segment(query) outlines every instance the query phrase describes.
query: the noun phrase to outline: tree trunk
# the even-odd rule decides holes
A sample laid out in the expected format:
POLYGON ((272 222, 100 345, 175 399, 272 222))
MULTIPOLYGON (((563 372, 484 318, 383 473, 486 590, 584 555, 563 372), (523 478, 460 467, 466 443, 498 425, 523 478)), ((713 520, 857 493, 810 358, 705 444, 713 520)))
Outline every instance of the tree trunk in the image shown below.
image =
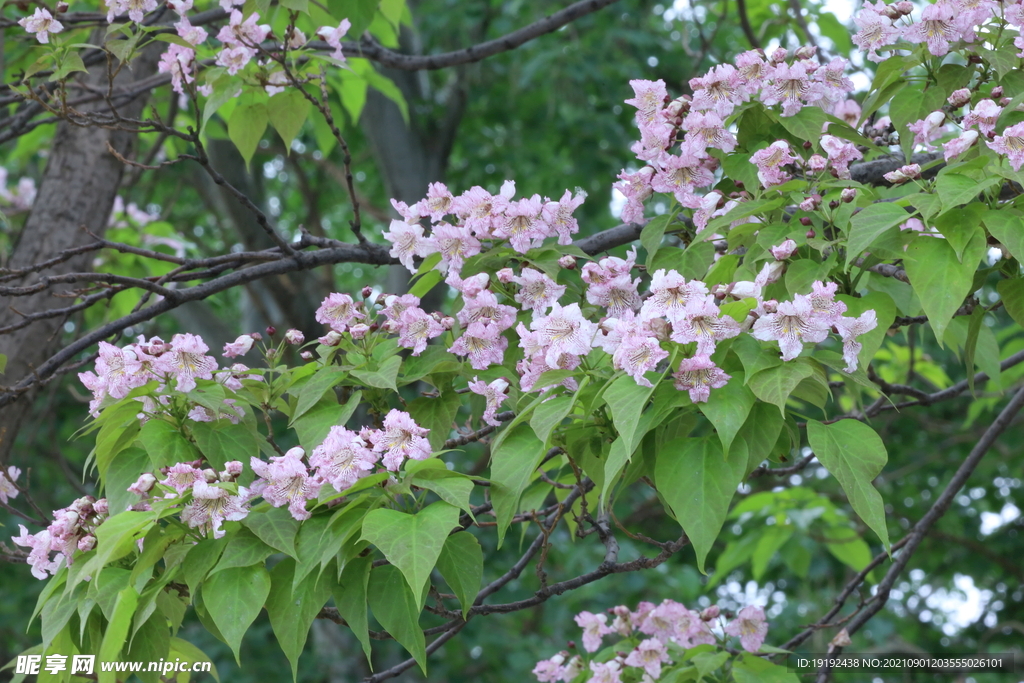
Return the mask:
MULTIPOLYGON (((125 167, 108 149, 108 144, 123 157, 130 158, 136 137, 133 133, 102 128, 76 126, 63 122, 58 124, 35 202, 14 247, 8 266, 13 269, 24 268, 51 258, 64 250, 94 241, 83 228, 101 236, 105 231, 125 167)), ((62 347, 64 316, 33 321, 29 326, 0 337, 0 352, 9 358, 3 380, 11 385, 27 375, 62 347)), ((28 313, 69 306, 74 300, 53 296, 76 285, 58 285, 25 297, 9 298, 0 308, 0 328, 17 323, 23 318, 14 309, 28 313)), ((36 390, 29 390, 0 412, 0 463, 6 463, 19 429, 31 409, 36 390)), ((150 47, 115 78, 115 86, 124 86, 154 75, 162 47, 150 47)), ((85 253, 11 283, 16 286, 26 286, 38 282, 41 277, 88 270, 95 253, 85 253)), ((107 89, 107 65, 103 63, 91 69, 84 79, 101 92, 107 89)), ((143 95, 119 107, 119 113, 126 118, 140 118, 147 97, 143 95)), ((81 111, 103 112, 110 110, 105 101, 79 107, 81 111)))

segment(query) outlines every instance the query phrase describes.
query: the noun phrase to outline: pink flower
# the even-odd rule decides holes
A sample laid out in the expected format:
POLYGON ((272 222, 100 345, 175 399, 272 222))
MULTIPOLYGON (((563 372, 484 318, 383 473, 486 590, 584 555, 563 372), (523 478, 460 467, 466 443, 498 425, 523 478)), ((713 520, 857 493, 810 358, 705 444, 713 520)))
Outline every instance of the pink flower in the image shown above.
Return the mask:
POLYGON ((931 143, 943 135, 945 128, 945 113, 941 111, 934 111, 924 118, 908 125, 908 131, 915 133, 914 142, 915 145, 924 145, 926 149, 932 149, 931 143))
POLYGON ((472 323, 487 323, 496 325, 499 331, 504 331, 514 324, 517 311, 514 307, 498 303, 496 295, 489 290, 482 289, 473 294, 462 294, 466 305, 457 313, 457 318, 462 325, 468 325, 472 323))
POLYGON ((589 353, 593 339, 597 333, 597 325, 584 318, 578 304, 574 303, 564 307, 554 302, 550 315, 531 322, 531 330, 538 333, 540 341, 545 349, 545 361, 552 366, 557 365, 560 354, 568 354, 582 356, 589 353))
POLYGON ((537 663, 531 673, 535 676, 540 683, 557 683, 565 678, 566 673, 566 669, 563 665, 565 661, 565 655, 559 653, 547 660, 543 660, 537 663))
POLYGON ((1018 171, 1024 162, 1024 122, 1007 127, 1003 132, 1003 135, 997 136, 991 141, 987 143, 990 148, 999 153, 1006 155, 1010 164, 1015 171, 1018 171))
POLYGON ((834 297, 838 286, 835 282, 822 283, 816 280, 812 285, 812 292, 809 297, 813 313, 830 326, 834 325, 838 319, 847 309, 846 303, 835 301, 834 297))
POLYGON ((216 361, 205 353, 210 349, 198 335, 187 334, 175 334, 172 339, 170 351, 160 356, 154 365, 158 371, 175 375, 177 390, 184 392, 192 391, 196 386, 196 379, 213 379, 213 372, 217 367, 216 361))
POLYGON ((603 635, 610 633, 610 629, 606 626, 607 618, 606 614, 594 614, 588 611, 583 611, 574 617, 576 624, 583 629, 583 637, 582 637, 584 648, 587 652, 594 652, 600 648, 603 635))
POLYGON ((314 449, 309 460, 311 468, 316 468, 315 477, 320 482, 330 484, 336 491, 341 492, 349 488, 372 469, 380 457, 369 449, 365 441, 356 433, 337 425, 332 426, 324 442, 314 449))
POLYGON ((644 126, 650 124, 656 119, 658 113, 664 106, 668 98, 664 81, 632 80, 628 83, 633 89, 635 94, 633 98, 625 100, 624 103, 629 104, 637 108, 636 119, 639 125, 644 126))
POLYGON ((697 342, 696 355, 712 355, 718 341, 738 336, 740 332, 739 324, 730 316, 722 316, 714 301, 714 297, 708 297, 691 300, 686 306, 682 317, 672 322, 672 340, 683 344, 697 342))
POLYGON ((691 401, 695 403, 708 401, 711 388, 722 388, 732 377, 725 373, 712 362, 708 356, 697 356, 681 361, 678 371, 673 374, 675 389, 688 391, 691 401))
POLYGON ((862 113, 860 105, 854 100, 850 99, 839 101, 833 108, 833 115, 839 118, 852 127, 856 127, 862 113))
POLYGON ((654 190, 651 186, 651 179, 656 170, 649 165, 635 173, 629 173, 622 171, 617 177, 621 180, 612 187, 625 195, 627 202, 620 215, 622 222, 643 224, 645 220, 643 215, 644 211, 643 202, 652 195, 654 190))
POLYGON ((767 634, 767 625, 763 609, 755 606, 747 606, 740 610, 735 619, 728 623, 724 630, 727 635, 739 636, 742 647, 749 652, 758 652, 767 634))
POLYGON ((260 17, 256 11, 243 20, 242 12, 236 9, 231 11, 228 25, 222 27, 216 38, 225 45, 232 47, 243 47, 248 51, 250 58, 256 55, 256 49, 267 37, 271 30, 269 25, 256 25, 260 17))
POLYGON ((972 146, 977 140, 979 136, 979 132, 969 129, 956 138, 942 144, 944 152, 944 158, 947 162, 960 155, 972 146))
POLYGON ((485 272, 479 273, 463 280, 454 272, 450 272, 445 281, 449 286, 463 294, 466 297, 475 297, 481 292, 487 289, 489 285, 489 274, 485 272))
POLYGON ((153 487, 156 483, 156 477, 151 473, 142 473, 132 485, 127 488, 127 491, 144 497, 153 487))
POLYGON ((983 136, 987 136, 995 130, 996 123, 1003 109, 990 99, 983 99, 967 114, 963 118, 962 124, 965 129, 971 127, 977 127, 983 136))
POLYGON ((207 31, 201 27, 192 26, 187 17, 182 17, 174 26, 179 36, 189 43, 196 47, 207 39, 208 35, 207 31))
POLYGON ((599 284, 591 284, 588 288, 586 297, 589 303, 607 308, 608 315, 617 317, 633 313, 639 309, 641 304, 641 299, 637 289, 641 278, 631 279, 628 274, 619 275, 599 284))
POLYGON ((417 269, 413 261, 414 256, 425 256, 433 252, 432 245, 424 236, 424 231, 422 226, 418 224, 412 224, 397 220, 392 220, 389 231, 381 235, 393 245, 389 253, 393 257, 397 258, 410 272, 415 273, 417 269))
POLYGON ((345 58, 340 41, 352 26, 348 18, 342 20, 337 27, 324 26, 318 29, 316 34, 325 40, 330 47, 334 50, 331 54, 332 58, 339 61, 344 62, 345 58))
POLYGON ((669 355, 661 346, 659 339, 651 334, 647 325, 637 324, 630 313, 629 318, 606 320, 604 324, 614 323, 620 340, 613 352, 613 366, 618 370, 622 370, 634 378, 638 385, 652 387, 650 382, 643 374, 656 368, 657 364, 669 355))
POLYGON ((840 317, 836 320, 835 325, 843 341, 843 357, 847 364, 845 370, 852 373, 857 369, 858 361, 858 355, 862 347, 861 343, 856 341, 856 337, 871 331, 877 327, 876 311, 868 309, 858 317, 840 317))
POLYGON ((504 359, 504 352, 508 345, 508 341, 501 333, 502 331, 497 324, 489 322, 473 322, 467 326, 464 333, 447 351, 462 356, 468 356, 472 367, 477 370, 485 370, 492 365, 500 365, 504 359))
POLYGON ((532 310, 534 319, 542 315, 566 292, 566 286, 558 284, 542 272, 529 268, 523 268, 520 276, 512 277, 512 281, 521 286, 514 298, 526 310, 532 310))
POLYGON ((20 535, 11 539, 14 544, 31 549, 27 561, 31 568, 32 575, 38 579, 43 580, 50 575, 55 575, 62 564, 62 556, 54 560, 50 560, 51 544, 50 534, 48 530, 43 530, 33 535, 29 535, 24 525, 19 524, 20 535))
POLYGON ((248 506, 249 492, 245 487, 238 487, 238 495, 232 495, 227 489, 208 484, 204 481, 197 481, 192 489, 193 499, 181 512, 181 520, 191 528, 198 528, 204 535, 222 538, 226 532, 220 527, 224 521, 238 521, 245 518, 249 512, 248 506))
POLYGON ((573 216, 574 211, 583 203, 587 196, 586 192, 579 190, 573 195, 567 190, 557 202, 551 200, 545 204, 542 211, 542 216, 545 223, 558 234, 558 245, 568 245, 572 243, 572 235, 578 232, 579 228, 577 220, 573 216))
POLYGON ((429 433, 429 429, 419 427, 407 412, 392 409, 383 421, 383 430, 372 433, 370 437, 374 451, 383 453, 383 464, 389 471, 397 471, 405 459, 423 460, 431 456, 432 450, 428 440, 424 437, 429 433))
POLYGON ((317 497, 323 481, 315 477, 310 477, 303 459, 305 453, 302 448, 296 447, 289 450, 282 456, 272 457, 269 463, 255 457, 250 458, 250 465, 259 478, 253 483, 250 491, 253 497, 260 495, 274 507, 288 506, 289 511, 294 519, 301 521, 309 518, 312 514, 306 510, 306 502, 317 497))
MULTIPOLYGON (((390 322, 397 322, 402 312, 410 308, 419 307, 420 299, 414 295, 410 294, 406 294, 399 296, 392 295, 385 298, 385 306, 381 311, 387 318, 390 322)), ((344 295, 335 295, 339 297, 344 295)))
POLYGON ((853 143, 843 140, 831 135, 823 135, 820 140, 820 144, 827 154, 839 178, 850 179, 849 163, 863 158, 863 156, 853 143))
POLYGON ((697 111, 714 110, 722 119, 726 118, 732 113, 736 106, 747 100, 748 90, 744 83, 743 77, 731 64, 718 64, 702 77, 691 79, 689 83, 694 92, 692 104, 692 108, 697 111))
POLYGON ((643 319, 665 317, 674 322, 684 317, 687 303, 696 298, 701 298, 707 295, 708 291, 704 283, 696 280, 687 283, 682 275, 673 270, 660 269, 654 273, 650 286, 650 295, 643 303, 640 314, 643 319))
POLYGON ((485 398, 485 411, 482 417, 483 421, 492 426, 498 427, 503 423, 496 419, 496 411, 508 397, 507 390, 510 384, 503 378, 496 379, 489 384, 474 377, 473 381, 468 384, 469 388, 472 392, 485 398))
POLYGON ((14 483, 21 474, 21 470, 14 466, 9 466, 6 473, 0 470, 0 502, 7 504, 9 500, 17 497, 19 492, 14 483))
POLYGON ((879 1, 873 7, 870 2, 866 2, 863 7, 854 17, 854 23, 859 29, 852 38, 852 42, 866 52, 869 60, 877 63, 882 61, 886 58, 878 54, 877 50, 882 47, 894 44, 899 38, 901 34, 901 29, 893 25, 892 21, 881 13, 885 8, 885 2, 879 1))
POLYGON ((225 67, 230 75, 235 75, 251 61, 252 55, 250 49, 240 45, 224 47, 218 55, 216 61, 216 65, 225 67))
POLYGON ((99 353, 96 363, 96 369, 106 394, 118 399, 123 398, 132 389, 142 385, 146 382, 142 372, 142 364, 134 351, 130 348, 119 348, 105 342, 99 342, 99 353))
POLYGON ((782 360, 787 361, 797 357, 801 353, 804 343, 817 343, 822 341, 828 336, 829 326, 828 322, 815 314, 809 297, 797 295, 792 302, 783 302, 778 305, 777 311, 760 318, 755 322, 751 332, 753 337, 762 341, 778 341, 782 355, 782 360))
POLYGON ((957 21, 957 5, 946 0, 940 0, 935 4, 926 6, 922 12, 920 20, 903 31, 903 38, 912 43, 926 43, 931 54, 935 56, 945 56, 949 51, 950 47, 949 43, 959 40, 963 37, 963 33, 957 21))
POLYGON ((908 164, 896 170, 883 175, 884 179, 893 184, 901 184, 913 179, 919 178, 921 174, 921 168, 919 164, 908 164))
POLYGON ((707 156, 701 144, 693 141, 683 142, 679 154, 662 153, 654 162, 656 172, 651 179, 651 187, 658 192, 671 193, 681 202, 698 187, 706 187, 714 182, 714 176, 702 163, 707 156))
POLYGON ((697 111, 689 113, 683 121, 682 128, 686 133, 686 139, 698 142, 700 146, 718 148, 729 154, 736 148, 737 141, 734 135, 724 128, 723 119, 714 111, 701 112, 697 111))
POLYGON ((590 662, 590 668, 593 675, 589 678, 589 683, 621 683, 621 666, 615 659, 604 663, 590 662))
POLYGON ((815 102, 825 96, 825 87, 820 83, 814 81, 809 77, 806 66, 802 63, 798 63, 791 66, 782 63, 773 68, 768 77, 769 83, 762 89, 761 100, 766 105, 782 104, 783 108, 782 116, 791 116, 797 113, 805 103, 815 102))
POLYGON ((525 253, 534 246, 539 246, 548 233, 547 227, 542 218, 543 205, 539 194, 532 197, 522 199, 509 203, 505 211, 505 219, 493 231, 494 237, 508 240, 513 248, 520 253, 525 253))
POLYGON ((429 215, 434 222, 440 221, 443 217, 451 212, 453 205, 453 196, 444 183, 437 182, 428 184, 428 190, 426 198, 421 203, 421 212, 425 215, 429 215))
POLYGON ((455 226, 445 222, 433 226, 432 234, 427 240, 432 244, 434 249, 441 254, 441 262, 442 272, 446 272, 449 267, 457 272, 461 271, 465 259, 481 252, 481 245, 478 239, 474 237, 468 228, 464 226, 455 226))
POLYGON ((969 88, 961 88, 952 92, 950 96, 947 98, 947 102, 953 107, 958 108, 965 106, 971 102, 971 92, 969 88))
POLYGON ((391 325, 399 333, 399 344, 403 347, 413 349, 412 356, 419 356, 426 347, 428 340, 439 336, 444 332, 444 328, 431 316, 418 307, 409 307, 402 311, 396 322, 391 325))
POLYGON ((746 91, 752 93, 758 91, 761 86, 761 82, 768 72, 769 66, 762 53, 757 50, 749 50, 738 55, 735 59, 736 68, 744 84, 746 91))
POLYGON ((315 315, 316 322, 328 325, 336 332, 345 332, 354 319, 365 319, 365 315, 356 308, 355 302, 349 294, 333 293, 323 300, 315 315))
POLYGON ((766 188, 786 182, 791 177, 781 167, 786 164, 798 161, 798 157, 791 155, 789 144, 785 141, 779 140, 751 155, 750 161, 758 167, 758 178, 762 184, 766 188))
POLYGON ((18 19, 18 25, 24 28, 27 32, 36 34, 36 39, 41 43, 45 44, 50 42, 50 34, 59 33, 63 30, 63 25, 58 22, 48 10, 41 7, 36 7, 36 11, 22 19, 18 19))
POLYGON ((188 463, 177 463, 166 470, 164 480, 159 482, 159 485, 173 488, 178 496, 182 495, 187 491, 192 488, 195 483, 199 481, 205 481, 205 477, 202 471, 188 463))
POLYGON ((233 342, 225 344, 222 355, 229 358, 233 358, 239 356, 244 355, 250 351, 255 341, 251 335, 246 334, 240 336, 233 342))
POLYGON ((642 668, 652 679, 657 680, 660 676, 663 663, 670 661, 665 644, 660 639, 650 638, 642 641, 628 656, 623 663, 627 665, 642 668))
POLYGON ((798 245, 795 241, 796 240, 788 239, 778 245, 771 247, 770 251, 774 258, 779 261, 782 261, 789 258, 796 250, 798 245))
POLYGON ((515 183, 511 181, 505 181, 498 195, 493 195, 481 187, 475 186, 453 200, 453 210, 459 217, 465 221, 465 226, 472 231, 479 237, 490 237, 492 229, 500 225, 503 220, 503 214, 515 192, 515 183))

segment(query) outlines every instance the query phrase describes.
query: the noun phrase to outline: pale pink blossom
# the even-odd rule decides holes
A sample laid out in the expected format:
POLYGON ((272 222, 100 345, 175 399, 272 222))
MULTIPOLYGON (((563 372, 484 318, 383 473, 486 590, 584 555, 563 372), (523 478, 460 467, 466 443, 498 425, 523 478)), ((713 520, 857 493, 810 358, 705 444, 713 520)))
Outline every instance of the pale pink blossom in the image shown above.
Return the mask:
POLYGON ((977 140, 979 136, 978 132, 974 130, 967 130, 956 138, 942 144, 944 152, 944 158, 947 162, 957 157, 969 149, 977 140))
POLYGON ((869 60, 877 63, 883 61, 885 57, 878 54, 877 49, 897 43, 903 30, 899 27, 893 25, 893 21, 881 13, 886 9, 885 3, 880 0, 876 3, 866 2, 854 17, 854 22, 859 30, 852 36, 852 42, 866 52, 869 60))
POLYGON ((680 363, 678 371, 673 374, 675 389, 688 391, 691 401, 695 403, 708 401, 711 389, 724 387, 731 377, 719 368, 706 356, 694 356, 693 358, 685 359, 680 363))
POLYGON ((508 341, 501 333, 502 331, 497 324, 488 322, 473 322, 468 325, 463 333, 447 351, 462 356, 468 356, 471 366, 477 370, 485 370, 492 365, 500 365, 504 359, 504 353, 508 345, 508 341))
POLYGON ((443 222, 434 226, 428 241, 432 244, 434 249, 441 254, 441 266, 442 272, 446 272, 450 268, 457 272, 461 271, 465 259, 480 253, 481 245, 479 241, 466 226, 456 226, 443 222))
POLYGON ((907 127, 909 131, 914 133, 914 145, 922 145, 929 150, 933 148, 931 143, 942 136, 945 130, 945 113, 941 111, 934 111, 924 118, 908 125, 907 127))
POLYGON ((356 307, 356 303, 350 295, 341 293, 332 293, 323 300, 315 315, 316 322, 330 326, 336 332, 344 332, 353 321, 365 319, 365 315, 356 307))
POLYGON ((660 110, 664 107, 668 97, 664 81, 660 80, 656 81, 642 80, 630 80, 629 85, 633 88, 635 96, 623 102, 637 108, 636 121, 642 126, 652 123, 660 110))
POLYGON ((574 620, 579 627, 583 629, 583 635, 582 639, 584 648, 587 652, 594 652, 600 648, 603 635, 604 636, 612 631, 606 626, 607 618, 606 614, 594 614, 588 611, 582 611, 574 617, 574 620))
POLYGON ((538 333, 540 341, 545 350, 545 360, 548 365, 556 366, 561 353, 581 356, 588 354, 597 331, 597 326, 583 317, 579 304, 574 303, 564 307, 554 302, 550 315, 531 321, 531 330, 538 333))
POLYGON ((318 29, 316 34, 325 40, 333 50, 330 57, 344 63, 345 59, 340 42, 342 37, 346 35, 351 26, 351 22, 347 18, 342 20, 337 27, 324 26, 318 29))
POLYGON ((172 488, 175 490, 177 496, 180 496, 193 487, 196 482, 205 480, 202 470, 198 469, 189 463, 178 463, 166 469, 165 473, 165 479, 159 482, 160 485, 172 488))
POLYGON ((27 32, 36 34, 36 39, 43 44, 49 44, 49 35, 58 33, 63 30, 63 25, 53 17, 51 13, 46 9, 42 8, 36 8, 33 14, 18 21, 18 24, 22 26, 27 32))
POLYGON ((0 471, 0 502, 7 504, 9 500, 17 497, 19 492, 14 482, 17 480, 21 473, 20 469, 14 466, 9 466, 6 472, 0 471))
POLYGON ((227 69, 228 74, 235 75, 251 61, 252 57, 251 51, 246 47, 239 45, 225 47, 219 52, 216 59, 216 64, 227 69))
POLYGON ((194 76, 192 72, 192 67, 195 60, 195 51, 177 44, 170 44, 158 63, 158 71, 162 73, 170 73, 172 81, 172 89, 179 94, 184 94, 184 85, 194 81, 194 76))
POLYGON ((617 344, 613 351, 613 366, 618 370, 623 370, 634 379, 638 385, 649 387, 653 385, 643 376, 646 372, 654 370, 659 362, 668 357, 669 353, 661 347, 660 341, 650 330, 649 325, 642 324, 629 313, 628 317, 607 319, 603 324, 613 327, 613 331, 605 337, 618 336, 617 344))
POLYGON ((903 30, 903 38, 912 43, 926 43, 931 54, 935 56, 945 56, 949 51, 951 42, 955 42, 965 37, 962 28, 957 20, 958 3, 948 0, 939 0, 938 3, 926 5, 921 15, 920 20, 903 30))
POLYGON ((691 79, 689 84, 694 93, 692 104, 692 108, 697 111, 713 110, 723 119, 728 117, 738 105, 745 101, 749 92, 742 75, 730 64, 719 64, 714 67, 703 76, 691 79))
POLYGON ((485 398, 485 411, 481 419, 489 425, 497 427, 503 423, 495 418, 498 407, 508 399, 507 390, 510 384, 503 378, 498 378, 489 384, 474 377, 473 381, 468 384, 470 391, 485 398))
POLYGON ((253 482, 250 492, 253 497, 260 495, 274 507, 286 506, 294 519, 302 521, 309 518, 311 514, 306 508, 306 502, 317 497, 322 483, 318 478, 310 477, 303 459, 305 453, 302 448, 296 447, 288 450, 283 456, 272 457, 268 463, 257 457, 250 458, 250 465, 258 478, 253 482))
POLYGON ((972 111, 965 115, 962 122, 963 128, 977 127, 980 132, 983 136, 987 136, 995 130, 996 123, 1004 108, 999 106, 991 99, 984 99, 972 108, 972 111))
POLYGON ((604 663, 590 662, 590 667, 592 675, 588 683, 621 683, 621 666, 617 660, 612 660, 604 663))
POLYGON ((249 492, 245 487, 238 487, 238 495, 232 495, 227 489, 211 485, 203 481, 197 481, 192 489, 193 498, 182 511, 181 516, 182 521, 191 528, 198 528, 204 535, 222 538, 226 532, 220 527, 224 521, 238 521, 245 518, 249 512, 248 506, 249 492))
POLYGON ((529 268, 523 268, 520 276, 514 276, 510 279, 521 287, 514 297, 524 310, 532 310, 534 319, 543 315, 566 291, 566 286, 558 284, 542 272, 529 268))
POLYGON ((783 108, 782 116, 791 116, 799 112, 803 105, 815 102, 823 97, 825 93, 824 85, 811 79, 807 71, 807 66, 803 63, 788 65, 783 63, 774 67, 769 74, 767 83, 761 92, 761 101, 768 106, 781 104, 783 108))
POLYGON ((863 158, 863 154, 858 150, 854 144, 831 135, 823 135, 820 140, 820 144, 828 155, 829 159, 839 178, 850 179, 849 163, 863 158))
POLYGON ((996 136, 993 140, 987 143, 991 149, 1006 156, 1013 170, 1017 172, 1024 163, 1024 121, 1008 127, 1003 131, 1003 135, 996 136))
POLYGON ((323 443, 314 449, 309 460, 311 468, 315 468, 315 478, 320 482, 329 484, 338 492, 348 489, 357 481, 371 471, 378 460, 379 456, 367 447, 367 443, 356 433, 346 429, 342 426, 335 425, 331 427, 329 432, 323 443))
POLYGON ((798 161, 798 157, 792 155, 788 142, 781 140, 777 140, 767 147, 757 151, 751 156, 750 161, 758 167, 758 178, 762 186, 766 188, 786 182, 791 176, 781 168, 785 165, 798 161))
POLYGON ((730 621, 725 628, 725 634, 739 637, 743 649, 749 652, 758 652, 767 634, 767 625, 765 615, 762 608, 750 605, 741 609, 734 620, 730 621))
POLYGON ((681 320, 685 315, 686 304, 696 298, 702 298, 709 293, 705 284, 697 280, 687 282, 683 276, 674 270, 659 269, 654 274, 649 288, 650 294, 643 304, 641 310, 641 318, 646 319, 658 317, 665 317, 672 321, 681 320))
POLYGON ((683 315, 672 322, 672 340, 680 344, 697 343, 696 354, 709 356, 713 354, 718 341, 738 336, 740 332, 739 324, 730 316, 722 316, 712 296, 692 299, 685 307, 683 315))
POLYGON ((661 640, 654 638, 649 638, 642 641, 627 657, 624 662, 626 665, 641 668, 653 679, 657 680, 661 676, 662 664, 670 661, 665 644, 661 640))
POLYGON ((796 250, 798 245, 794 239, 787 239, 778 245, 771 247, 770 252, 776 260, 781 261, 788 259, 796 250))
POLYGON ((397 319, 390 325, 399 334, 399 345, 403 347, 413 349, 412 356, 419 356, 426 348, 428 340, 439 336, 444 332, 444 328, 431 316, 418 307, 410 307, 403 310, 397 319))
POLYGON ((686 133, 686 138, 698 142, 701 146, 717 148, 727 153, 731 153, 737 145, 737 141, 734 135, 724 127, 723 119, 714 111, 699 112, 695 111, 687 115, 683 121, 682 128, 686 133))
POLYGON ((236 9, 230 12, 228 25, 223 26, 217 35, 217 39, 225 45, 232 47, 243 47, 248 51, 250 58, 255 56, 257 47, 266 39, 271 30, 269 25, 257 25, 260 16, 256 11, 244 18, 242 12, 236 9))
POLYGON ((213 372, 217 367, 216 360, 205 354, 210 350, 205 342, 198 335, 187 334, 175 334, 172 339, 170 351, 161 355, 154 364, 156 370, 175 376, 177 389, 183 392, 192 391, 196 386, 196 379, 213 379, 213 372))
POLYGON ((540 683, 557 683, 565 679, 566 673, 566 669, 563 665, 565 661, 565 654, 559 653, 549 659, 538 662, 531 673, 535 676, 540 683))
POLYGON ((846 304, 840 301, 836 301, 834 297, 838 287, 837 283, 833 282, 824 283, 816 280, 812 285, 812 292, 808 297, 814 314, 830 326, 834 325, 838 319, 847 309, 846 304))
POLYGON ((877 327, 877 316, 874 310, 869 309, 857 317, 850 317, 844 316, 837 319, 835 325, 843 342, 843 357, 847 364, 845 370, 852 373, 857 369, 858 358, 862 345, 855 338, 870 331, 877 327))
POLYGON ((233 358, 239 356, 244 355, 250 351, 255 341, 251 335, 246 334, 237 337, 235 341, 225 344, 222 355, 229 358, 233 358))
POLYGON ((816 314, 808 297, 797 294, 793 301, 780 303, 776 311, 758 319, 754 324, 751 333, 753 337, 762 341, 778 341, 784 362, 792 360, 801 353, 804 343, 817 343, 823 341, 828 335, 829 323, 816 314))
POLYGON ((495 294, 491 290, 481 289, 474 294, 463 293, 464 305, 457 315, 459 322, 463 325, 469 325, 473 323, 486 323, 495 325, 501 332, 515 324, 517 311, 514 307, 499 303, 495 294))
POLYGON ((429 241, 424 237, 424 228, 418 224, 412 224, 397 220, 391 220, 389 231, 382 233, 383 237, 393 245, 389 254, 400 261, 410 272, 415 273, 417 269, 412 259, 417 256, 421 257, 433 252, 433 248, 429 241))
POLYGON ((624 195, 627 200, 620 217, 623 222, 641 224, 645 223, 643 202, 652 195, 654 190, 651 186, 651 180, 655 171, 654 167, 647 166, 633 174, 622 171, 617 177, 621 180, 612 186, 624 195))
POLYGON ((550 201, 544 204, 542 215, 544 221, 550 230, 554 230, 558 237, 558 245, 568 245, 572 243, 572 235, 579 231, 579 225, 573 213, 583 203, 587 196, 586 192, 580 190, 574 195, 567 189, 558 201, 550 201))
POLYGON ((51 538, 48 530, 43 530, 31 536, 23 524, 19 524, 20 535, 11 538, 12 542, 20 546, 30 549, 27 562, 31 568, 32 575, 41 581, 52 575, 56 575, 63 563, 63 556, 58 556, 55 560, 50 560, 51 546, 51 538))
POLYGON ((426 436, 431 430, 418 426, 408 413, 393 408, 383 420, 383 429, 369 435, 374 451, 383 454, 383 464, 389 471, 397 471, 405 459, 422 460, 430 457, 432 450, 426 436))
POLYGON ((514 250, 520 253, 525 253, 531 248, 540 245, 548 234, 548 227, 542 218, 543 204, 539 195, 510 202, 505 210, 504 219, 492 232, 493 236, 502 239, 507 239, 514 250))
POLYGON ((207 39, 208 35, 207 31, 203 28, 198 26, 192 26, 187 17, 182 17, 174 26, 179 36, 192 45, 197 46, 202 43, 207 39))

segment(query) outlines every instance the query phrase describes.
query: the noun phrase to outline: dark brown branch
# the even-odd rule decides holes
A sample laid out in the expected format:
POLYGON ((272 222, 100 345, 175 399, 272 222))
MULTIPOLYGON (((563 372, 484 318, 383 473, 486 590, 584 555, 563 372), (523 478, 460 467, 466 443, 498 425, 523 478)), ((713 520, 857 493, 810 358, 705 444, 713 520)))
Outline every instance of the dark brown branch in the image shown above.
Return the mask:
POLYGON ((737 10, 740 26, 748 42, 753 49, 760 49, 761 45, 750 23, 746 5, 746 0, 737 0, 737 10))

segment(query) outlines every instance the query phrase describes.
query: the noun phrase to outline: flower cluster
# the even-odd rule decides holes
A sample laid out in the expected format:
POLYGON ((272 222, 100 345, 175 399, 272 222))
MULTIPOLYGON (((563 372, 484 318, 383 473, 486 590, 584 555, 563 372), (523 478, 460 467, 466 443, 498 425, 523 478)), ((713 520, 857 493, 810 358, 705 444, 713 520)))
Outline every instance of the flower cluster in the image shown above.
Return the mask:
MULTIPOLYGON (((675 601, 667 599, 658 605, 642 601, 634 612, 621 605, 608 610, 613 619, 609 625, 608 615, 582 612, 575 617, 575 622, 583 630, 582 639, 583 649, 589 654, 601 649, 603 637, 614 634, 621 638, 616 647, 618 651, 615 657, 605 661, 589 660, 589 676, 584 679, 596 683, 622 683, 624 676, 626 680, 656 681, 661 677, 663 668, 674 664, 669 645, 686 650, 701 644, 715 645, 729 636, 739 637, 741 647, 748 652, 758 652, 767 634, 767 625, 763 610, 755 606, 743 607, 734 619, 723 626, 720 619, 721 610, 715 605, 698 613, 675 601)), ((580 655, 572 656, 564 651, 537 664, 532 672, 541 683, 570 682, 585 671, 586 664, 580 655)))
POLYGON ((53 512, 54 521, 44 530, 34 535, 29 535, 24 525, 19 525, 20 535, 12 538, 13 543, 31 549, 27 560, 33 575, 39 579, 46 579, 48 575, 55 575, 65 562, 71 566, 76 549, 85 552, 94 549, 96 542, 95 530, 110 513, 105 497, 98 500, 91 496, 85 496, 76 500, 67 507, 53 512), (56 558, 51 558, 52 553, 57 553, 56 558))
MULTIPOLYGON (((893 50, 903 46, 896 45, 901 40, 914 44, 925 44, 932 56, 944 56, 950 51, 952 42, 974 43, 977 39, 975 28, 1000 14, 1000 4, 990 0, 942 0, 924 7, 918 20, 914 21, 911 16, 915 9, 914 3, 904 0, 888 6, 880 0, 875 2, 865 2, 853 19, 859 31, 853 36, 853 42, 866 52, 869 60, 879 63, 886 58, 878 52, 883 49, 893 50)), ((1007 3, 1005 18, 1009 23, 1018 27, 1024 24, 1024 14, 1020 5, 1007 3)), ((1019 36, 1014 43, 1019 47, 1024 47, 1019 36)))
MULTIPOLYGON (((695 94, 670 100, 664 81, 630 80, 636 97, 624 101, 637 108, 635 117, 641 136, 631 150, 646 166, 634 172, 623 170, 615 187, 627 199, 621 215, 624 221, 643 224, 644 220, 643 204, 654 192, 671 193, 682 206, 695 210, 695 222, 701 230, 716 211, 725 212, 731 207, 719 206, 721 195, 716 192, 701 196, 697 191, 713 185, 719 161, 709 150, 732 153, 739 142, 725 122, 738 106, 755 98, 768 106, 782 105, 782 116, 792 116, 805 106, 813 105, 841 117, 856 119, 860 113, 858 105, 846 97, 853 89, 852 81, 844 75, 848 62, 838 57, 823 66, 813 59, 814 50, 800 49, 793 55, 780 48, 767 55, 759 51, 745 52, 737 57, 736 64, 720 64, 706 74, 689 82, 695 94)), ((751 161, 757 165, 761 182, 766 187, 779 184, 788 179, 781 166, 797 161, 784 141, 777 141, 764 150, 757 151, 751 161)), ((861 155, 851 143, 830 136, 822 143, 837 176, 849 178, 848 163, 861 155)))

